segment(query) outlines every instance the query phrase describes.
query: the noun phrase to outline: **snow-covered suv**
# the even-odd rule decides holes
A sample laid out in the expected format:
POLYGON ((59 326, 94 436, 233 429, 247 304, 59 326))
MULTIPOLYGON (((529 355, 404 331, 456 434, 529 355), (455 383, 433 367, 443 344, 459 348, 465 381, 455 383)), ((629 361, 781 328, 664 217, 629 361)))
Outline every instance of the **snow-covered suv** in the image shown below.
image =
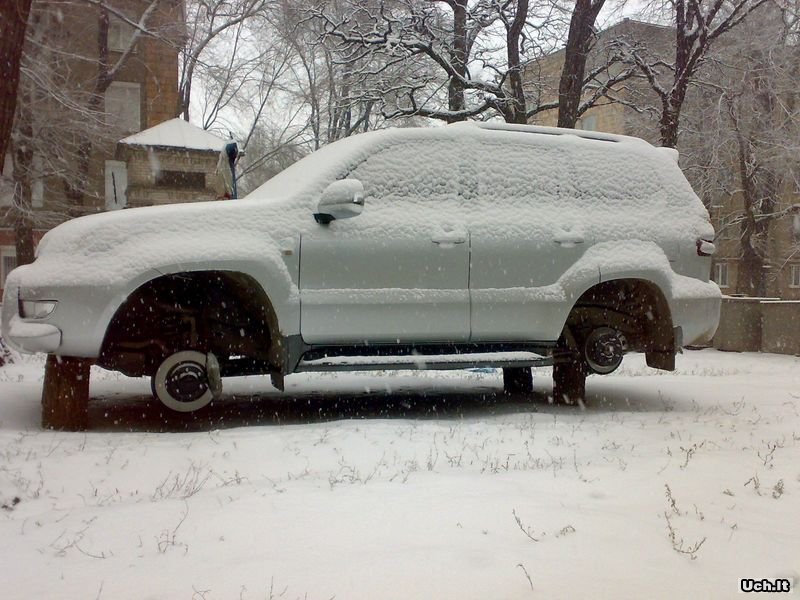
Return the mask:
POLYGON ((671 371, 680 346, 709 338, 717 328, 720 291, 709 278, 713 233, 706 211, 677 166, 677 153, 631 137, 527 126, 460 124, 437 128, 385 130, 354 136, 312 153, 241 200, 145 208, 73 219, 44 236, 35 263, 15 269, 7 280, 2 319, 4 339, 19 350, 94 359, 98 365, 134 376, 151 375, 155 397, 174 410, 191 411, 206 406, 221 389, 221 376, 269 373, 279 388, 286 374, 305 371, 502 366, 508 390, 529 388, 531 365, 554 364, 555 400, 573 401, 583 397, 586 374, 613 372, 627 350, 646 352, 648 365, 671 371))

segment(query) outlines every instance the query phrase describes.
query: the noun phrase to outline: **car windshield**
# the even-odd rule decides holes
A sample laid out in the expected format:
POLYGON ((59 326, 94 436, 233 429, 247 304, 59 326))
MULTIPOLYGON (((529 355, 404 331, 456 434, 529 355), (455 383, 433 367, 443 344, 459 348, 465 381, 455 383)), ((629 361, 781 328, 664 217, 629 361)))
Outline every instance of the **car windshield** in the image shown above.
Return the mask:
POLYGON ((267 181, 246 196, 247 199, 256 199, 262 201, 272 201, 310 195, 320 192, 324 185, 343 176, 352 165, 370 148, 374 146, 375 136, 380 132, 374 132, 351 137, 333 143, 306 156, 267 181))

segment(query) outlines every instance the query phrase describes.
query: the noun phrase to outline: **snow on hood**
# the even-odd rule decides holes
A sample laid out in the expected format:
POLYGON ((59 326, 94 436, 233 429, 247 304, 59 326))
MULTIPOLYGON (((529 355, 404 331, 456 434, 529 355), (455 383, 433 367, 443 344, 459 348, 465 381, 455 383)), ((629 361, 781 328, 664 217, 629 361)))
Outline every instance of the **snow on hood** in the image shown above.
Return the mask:
POLYGON ((277 246, 283 239, 297 234, 299 228, 316 226, 312 216, 314 205, 326 183, 339 175, 354 158, 364 156, 376 133, 358 136, 330 145, 293 165, 243 199, 166 205, 123 210, 82 217, 63 223, 46 234, 39 244, 36 261, 15 271, 14 278, 24 276, 25 286, 120 285, 150 271, 181 265, 221 264, 230 261, 273 262, 286 272, 285 265, 280 261, 277 246))
POLYGON ((83 285, 113 285, 130 281, 145 272, 182 264, 196 264, 202 260, 219 264, 229 261, 250 259, 264 261, 275 255, 274 248, 278 241, 269 232, 285 231, 287 216, 293 212, 290 205, 261 203, 241 200, 205 202, 130 209, 83 217, 66 222, 47 233, 39 244, 36 263, 19 268, 26 271, 24 281, 29 286, 69 285, 79 282, 83 285))

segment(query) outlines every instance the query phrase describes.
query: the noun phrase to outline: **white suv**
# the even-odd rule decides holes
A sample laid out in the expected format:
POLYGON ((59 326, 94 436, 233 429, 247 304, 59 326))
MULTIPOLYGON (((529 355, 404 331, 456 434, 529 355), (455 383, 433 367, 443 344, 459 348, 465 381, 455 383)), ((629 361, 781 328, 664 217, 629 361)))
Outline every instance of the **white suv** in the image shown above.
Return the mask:
POLYGON ((207 405, 221 390, 221 376, 269 373, 279 388, 286 374, 304 371, 502 366, 507 390, 529 390, 531 365, 554 364, 555 400, 575 401, 583 397, 586 374, 613 372, 627 350, 646 352, 648 365, 671 371, 680 346, 710 338, 718 326, 720 291, 709 278, 713 233, 706 211, 677 166, 677 153, 631 137, 527 126, 460 124, 437 128, 384 130, 355 136, 333 144, 301 160, 241 200, 143 208, 76 219, 54 229, 42 239, 35 263, 15 269, 7 280, 2 320, 4 338, 18 350, 94 359, 100 366, 134 376, 151 375, 155 397, 174 410, 191 411, 207 405))

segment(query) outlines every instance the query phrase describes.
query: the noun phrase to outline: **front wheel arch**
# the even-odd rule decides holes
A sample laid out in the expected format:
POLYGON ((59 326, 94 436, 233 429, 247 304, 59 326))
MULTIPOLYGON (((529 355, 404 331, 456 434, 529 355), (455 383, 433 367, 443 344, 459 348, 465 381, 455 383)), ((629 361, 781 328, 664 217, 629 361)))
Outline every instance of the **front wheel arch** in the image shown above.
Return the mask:
POLYGON ((223 355, 227 352, 259 359, 276 369, 282 368, 282 352, 277 315, 266 292, 252 276, 237 271, 211 270, 176 273, 154 278, 140 285, 117 309, 106 330, 98 361, 98 365, 134 376, 153 375, 163 358, 177 351, 193 349, 203 352, 216 351, 223 355))

